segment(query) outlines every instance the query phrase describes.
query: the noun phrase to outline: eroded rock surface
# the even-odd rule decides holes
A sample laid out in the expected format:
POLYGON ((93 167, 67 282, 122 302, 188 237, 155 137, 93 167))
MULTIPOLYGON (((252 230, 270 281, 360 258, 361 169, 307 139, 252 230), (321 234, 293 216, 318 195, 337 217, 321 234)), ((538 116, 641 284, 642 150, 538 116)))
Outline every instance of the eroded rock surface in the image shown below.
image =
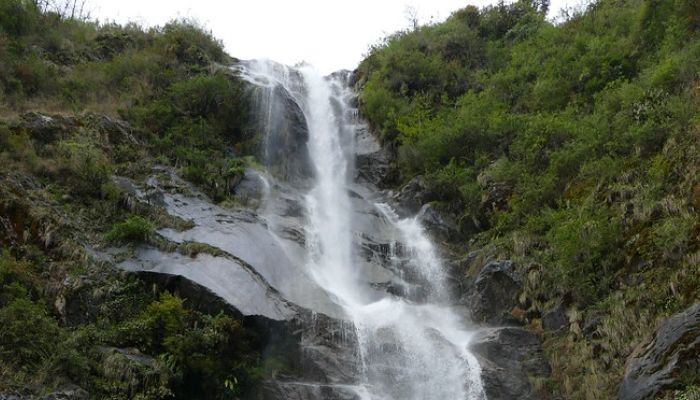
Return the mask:
POLYGON ((500 325, 513 323, 513 319, 509 312, 518 304, 518 295, 522 287, 522 278, 515 269, 512 261, 491 261, 486 264, 479 273, 475 281, 471 301, 472 316, 476 322, 483 322, 492 325, 500 325))
POLYGON ((652 399, 665 390, 676 388, 681 377, 696 381, 700 376, 700 302, 682 312, 674 315, 665 321, 661 325, 654 333, 650 340, 637 348, 627 361, 624 378, 618 393, 619 400, 643 400, 652 399))
POLYGON ((535 334, 520 328, 511 327, 499 328, 486 329, 479 331, 472 341, 470 348, 479 360, 482 371, 482 379, 485 392, 489 400, 534 400, 539 398, 534 391, 530 382, 530 377, 546 377, 552 372, 543 354, 539 338, 535 334))

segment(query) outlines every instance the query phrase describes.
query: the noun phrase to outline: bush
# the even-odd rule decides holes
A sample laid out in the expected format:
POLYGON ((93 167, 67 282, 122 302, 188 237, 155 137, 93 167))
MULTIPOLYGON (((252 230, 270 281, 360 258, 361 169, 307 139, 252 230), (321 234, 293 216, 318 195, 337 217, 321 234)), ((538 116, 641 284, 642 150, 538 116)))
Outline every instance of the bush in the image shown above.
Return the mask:
POLYGON ((58 143, 57 148, 58 163, 63 173, 63 178, 74 194, 83 196, 99 197, 101 194, 101 188, 109 179, 112 167, 108 158, 102 150, 86 138, 79 138, 79 140, 66 140, 58 143))
POLYGON ((115 243, 139 243, 147 241, 154 232, 154 227, 152 223, 146 219, 140 216, 132 216, 123 222, 115 224, 105 238, 110 242, 115 243))
POLYGON ((38 22, 39 16, 39 11, 34 1, 26 0, 3 0, 0 4, 0 30, 12 35, 25 35, 29 33, 34 29, 38 22))
POLYGON ((0 255, 0 307, 4 306, 16 299, 29 299, 31 294, 35 295, 37 283, 32 266, 27 261, 20 261, 11 256, 8 251, 4 250, 0 255))
POLYGON ((27 299, 18 298, 14 300, 0 310, 0 326, 4 327, 0 331, 0 358, 4 363, 30 369, 49 359, 59 346, 63 336, 55 320, 50 318, 43 307, 27 299))
POLYGON ((222 43, 214 38, 211 33, 206 31, 202 27, 192 20, 183 19, 167 23, 160 31, 160 35, 159 39, 161 42, 159 47, 165 49, 167 53, 175 57, 178 61, 187 63, 200 64, 205 64, 210 61, 217 62, 223 62, 225 56, 222 43))

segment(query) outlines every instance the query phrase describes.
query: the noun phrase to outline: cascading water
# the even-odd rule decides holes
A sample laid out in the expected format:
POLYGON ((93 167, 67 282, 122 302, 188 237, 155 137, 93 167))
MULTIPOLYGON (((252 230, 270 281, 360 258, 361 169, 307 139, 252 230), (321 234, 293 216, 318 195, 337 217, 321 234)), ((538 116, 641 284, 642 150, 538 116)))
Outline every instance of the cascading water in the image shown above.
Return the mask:
MULTIPOLYGON (((358 398, 371 400, 484 399, 478 362, 467 349, 472 334, 450 305, 446 279, 437 251, 416 219, 400 219, 378 193, 353 181, 353 148, 358 120, 356 110, 349 105, 353 95, 342 75, 322 77, 310 65, 292 69, 269 62, 255 61, 241 67, 244 77, 257 85, 267 86, 268 92, 283 87, 303 111, 308 129, 307 149, 312 171, 306 182, 297 184, 304 190, 305 220, 306 271, 342 310, 357 338, 357 359, 359 375, 353 387, 358 398), (393 291, 373 284, 364 274, 377 270, 390 275, 393 291), (363 249, 381 247, 385 257, 381 260, 363 258, 363 249)), ((268 98, 262 111, 269 130, 275 109, 268 98)))

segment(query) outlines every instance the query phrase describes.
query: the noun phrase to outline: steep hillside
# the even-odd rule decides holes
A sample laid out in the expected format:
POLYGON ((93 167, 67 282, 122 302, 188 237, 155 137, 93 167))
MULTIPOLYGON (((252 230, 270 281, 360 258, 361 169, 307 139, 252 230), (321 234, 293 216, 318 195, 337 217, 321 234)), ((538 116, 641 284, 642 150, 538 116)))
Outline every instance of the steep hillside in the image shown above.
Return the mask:
MULTIPOLYGON (((468 7, 455 13, 443 23, 396 33, 373 47, 356 72, 362 111, 395 156, 393 172, 385 183, 391 187, 409 183, 404 191, 420 188, 418 195, 458 222, 463 238, 452 244, 456 251, 475 257, 512 260, 525 280, 516 306, 510 312, 512 319, 542 334, 554 376, 538 383, 543 394, 556 393, 567 399, 613 399, 623 378, 626 360, 665 317, 680 312, 700 300, 700 147, 700 74, 700 3, 693 0, 599 0, 555 25, 544 18, 547 2, 523 0, 481 9, 468 7)), ((674 371, 673 384, 665 386, 658 396, 682 399, 697 394, 700 376, 692 365, 674 371)), ((475 263, 465 263, 461 273, 465 282, 473 281, 475 263)))
MULTIPOLYGON (((240 80, 224 66, 232 61, 208 32, 185 20, 148 30, 135 26, 104 25, 62 17, 52 12, 40 12, 34 1, 2 0, 0 6, 0 247, 0 398, 83 398, 144 399, 181 398, 237 398, 266 374, 260 359, 259 339, 238 316, 208 303, 210 312, 194 303, 113 268, 95 254, 117 248, 130 252, 140 243, 173 247, 153 233, 156 228, 184 229, 190 222, 170 217, 157 207, 138 202, 126 186, 111 178, 114 174, 142 181, 156 164, 172 167, 217 201, 228 201, 230 184, 238 179, 249 162, 245 151, 255 145, 249 140, 248 101, 240 80)), ((175 249, 186 255, 209 251, 204 246, 184 245, 175 249)))

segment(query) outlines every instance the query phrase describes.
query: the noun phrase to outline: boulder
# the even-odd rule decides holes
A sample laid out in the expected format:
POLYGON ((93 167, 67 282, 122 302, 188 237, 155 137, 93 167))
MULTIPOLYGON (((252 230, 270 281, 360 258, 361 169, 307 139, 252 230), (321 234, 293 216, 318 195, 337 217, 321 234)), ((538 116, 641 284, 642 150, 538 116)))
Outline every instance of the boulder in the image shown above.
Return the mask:
POLYGON ((398 204, 397 213, 402 216, 416 214, 424 204, 428 202, 427 185, 423 177, 419 175, 413 178, 405 185, 400 189, 399 193, 394 196, 394 201, 398 204))
POLYGON ((420 209, 417 216, 422 225, 431 235, 440 240, 445 241, 455 240, 459 238, 459 230, 455 221, 448 216, 440 213, 430 204, 425 204, 420 209))
POLYGON ((530 382, 529 377, 546 377, 550 375, 551 369, 544 356, 539 339, 535 334, 520 328, 511 327, 486 329, 478 332, 470 344, 470 349, 479 361, 482 371, 482 380, 486 396, 490 400, 534 400, 539 398, 534 391, 530 382))
POLYGON ((542 319, 542 327, 546 330, 560 333, 566 331, 569 325, 569 321, 567 316, 566 311, 561 301, 557 301, 554 306, 543 314, 542 319))
POLYGON ((700 377, 700 303, 696 303, 692 307, 665 320, 656 330, 650 339, 640 345, 627 360, 624 377, 618 393, 618 400, 640 400, 653 399, 666 390, 679 388, 681 377, 685 380, 691 379, 696 382, 700 377))
POLYGON ((503 210, 508 208, 508 200, 512 192, 512 188, 510 184, 499 182, 489 182, 488 184, 484 189, 481 201, 481 208, 484 212, 489 213, 495 210, 503 210))
POLYGON ((490 261, 482 268, 475 281, 472 295, 470 301, 472 316, 475 321, 494 325, 515 324, 515 319, 510 315, 510 311, 518 304, 518 295, 522 288, 523 282, 522 277, 516 272, 512 261, 490 261))
POLYGON ((54 301, 54 307, 63 324, 70 326, 75 326, 93 322, 99 313, 100 299, 96 298, 95 286, 93 281, 86 276, 68 276, 63 281, 59 287, 58 292, 54 301))
POLYGON ((86 127, 94 130, 100 134, 104 143, 112 145, 121 144, 139 144, 133 134, 133 129, 129 123, 125 121, 113 118, 103 114, 91 113, 87 113, 82 117, 82 121, 86 127))
POLYGON ((26 131, 33 140, 41 145, 45 145, 61 139, 65 137, 73 130, 77 128, 78 124, 75 118, 71 117, 56 115, 51 116, 35 112, 29 112, 22 115, 19 120, 14 123, 11 128, 16 131, 26 131))
POLYGON ((597 339, 601 337, 597 329, 602 321, 602 315, 595 313, 590 313, 585 319, 582 328, 582 332, 584 336, 589 340, 597 339))
POLYGON ((357 129, 354 148, 355 156, 355 180, 373 185, 381 188, 390 177, 391 173, 389 166, 390 157, 386 149, 382 147, 370 132, 366 126, 362 126, 357 129))
POLYGON ((260 173, 251 169, 246 169, 241 180, 237 183, 233 189, 236 198, 243 204, 251 206, 256 206, 261 203, 268 189, 267 183, 260 173))

